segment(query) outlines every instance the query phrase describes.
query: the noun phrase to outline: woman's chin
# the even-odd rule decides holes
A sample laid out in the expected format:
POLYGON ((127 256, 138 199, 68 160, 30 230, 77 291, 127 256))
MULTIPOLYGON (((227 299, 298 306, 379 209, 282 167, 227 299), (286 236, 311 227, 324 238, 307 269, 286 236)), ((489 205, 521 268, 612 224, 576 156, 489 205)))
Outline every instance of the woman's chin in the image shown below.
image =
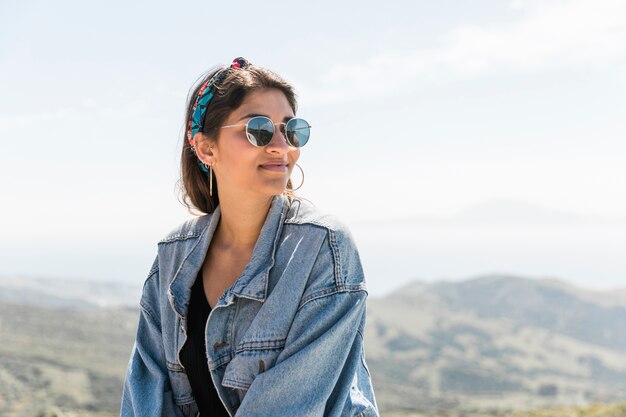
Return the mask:
POLYGON ((287 182, 285 181, 277 184, 265 184, 265 186, 260 187, 255 190, 262 192, 261 193, 268 196, 274 196, 282 194, 287 190, 287 182))

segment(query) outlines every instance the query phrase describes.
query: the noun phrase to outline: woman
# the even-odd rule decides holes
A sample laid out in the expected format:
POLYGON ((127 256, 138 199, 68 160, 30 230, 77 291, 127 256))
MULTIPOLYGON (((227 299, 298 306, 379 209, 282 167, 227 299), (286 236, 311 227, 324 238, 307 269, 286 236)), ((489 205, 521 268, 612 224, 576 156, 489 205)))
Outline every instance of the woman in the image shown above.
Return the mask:
POLYGON ((188 123, 182 153, 182 180, 186 206, 208 213, 183 223, 158 243, 158 254, 143 288, 138 329, 126 376, 121 407, 121 416, 379 416, 363 351, 366 287, 358 253, 347 229, 330 217, 319 214, 311 204, 294 196, 289 177, 308 138, 311 129, 306 121, 295 117, 296 101, 292 86, 275 74, 237 57, 230 66, 210 73, 190 95, 187 116, 188 123))

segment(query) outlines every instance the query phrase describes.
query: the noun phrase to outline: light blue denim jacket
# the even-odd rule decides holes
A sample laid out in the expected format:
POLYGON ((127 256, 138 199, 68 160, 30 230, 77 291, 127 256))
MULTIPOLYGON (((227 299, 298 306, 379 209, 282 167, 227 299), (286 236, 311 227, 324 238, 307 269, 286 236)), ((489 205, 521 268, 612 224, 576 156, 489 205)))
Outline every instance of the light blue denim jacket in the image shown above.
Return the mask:
MULTIPOLYGON (((279 195, 274 198, 249 263, 240 277, 219 299, 209 315, 206 330, 207 359, 211 377, 219 395, 231 416, 293 417, 298 416, 379 416, 369 373, 364 356, 363 335, 366 318, 366 285, 357 249, 347 229, 331 217, 322 215, 308 202, 279 195)), ((125 380, 120 416, 196 416, 198 412, 189 382, 179 359, 179 353, 186 340, 186 320, 192 285, 198 274, 220 216, 219 206, 215 213, 188 220, 158 243, 157 256, 143 288, 138 329, 125 380)))

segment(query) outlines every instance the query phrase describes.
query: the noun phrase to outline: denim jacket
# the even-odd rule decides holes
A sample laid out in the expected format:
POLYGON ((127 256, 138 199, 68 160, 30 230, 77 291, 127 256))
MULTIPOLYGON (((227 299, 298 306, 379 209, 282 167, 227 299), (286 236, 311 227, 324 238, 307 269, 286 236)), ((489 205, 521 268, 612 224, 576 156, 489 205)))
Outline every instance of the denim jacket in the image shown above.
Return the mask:
MULTIPOLYGON (((279 195, 274 197, 249 263, 233 285, 223 293, 210 313, 206 328, 206 353, 211 377, 220 398, 231 416, 262 416, 271 417, 318 416, 378 416, 377 405, 364 355, 363 336, 366 318, 366 285, 357 249, 347 229, 331 217, 322 215, 308 202, 279 195)), ((219 206, 213 213, 188 220, 158 243, 158 253, 143 289, 137 334, 129 362, 122 395, 121 416, 196 416, 198 412, 188 379, 179 359, 179 353, 186 340, 186 320, 191 288, 203 262, 220 217, 219 206)))

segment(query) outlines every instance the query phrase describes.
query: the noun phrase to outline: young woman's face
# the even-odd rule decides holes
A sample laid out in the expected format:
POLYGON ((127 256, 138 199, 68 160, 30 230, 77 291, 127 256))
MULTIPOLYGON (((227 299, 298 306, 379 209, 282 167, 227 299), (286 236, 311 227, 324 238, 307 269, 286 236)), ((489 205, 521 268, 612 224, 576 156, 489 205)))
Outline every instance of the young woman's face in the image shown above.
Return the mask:
MULTIPOLYGON (((210 159, 218 185, 219 196, 232 193, 242 196, 246 194, 259 194, 270 196, 281 194, 285 190, 288 180, 300 154, 299 148, 291 147, 277 125, 271 143, 264 147, 256 147, 247 140, 244 126, 231 127, 220 130, 217 141, 212 144, 210 159)), ((284 123, 295 116, 286 97, 280 90, 272 89, 256 90, 248 94, 239 108, 233 111, 224 123, 224 126, 235 125, 244 125, 252 116, 266 116, 276 123, 284 123)))

